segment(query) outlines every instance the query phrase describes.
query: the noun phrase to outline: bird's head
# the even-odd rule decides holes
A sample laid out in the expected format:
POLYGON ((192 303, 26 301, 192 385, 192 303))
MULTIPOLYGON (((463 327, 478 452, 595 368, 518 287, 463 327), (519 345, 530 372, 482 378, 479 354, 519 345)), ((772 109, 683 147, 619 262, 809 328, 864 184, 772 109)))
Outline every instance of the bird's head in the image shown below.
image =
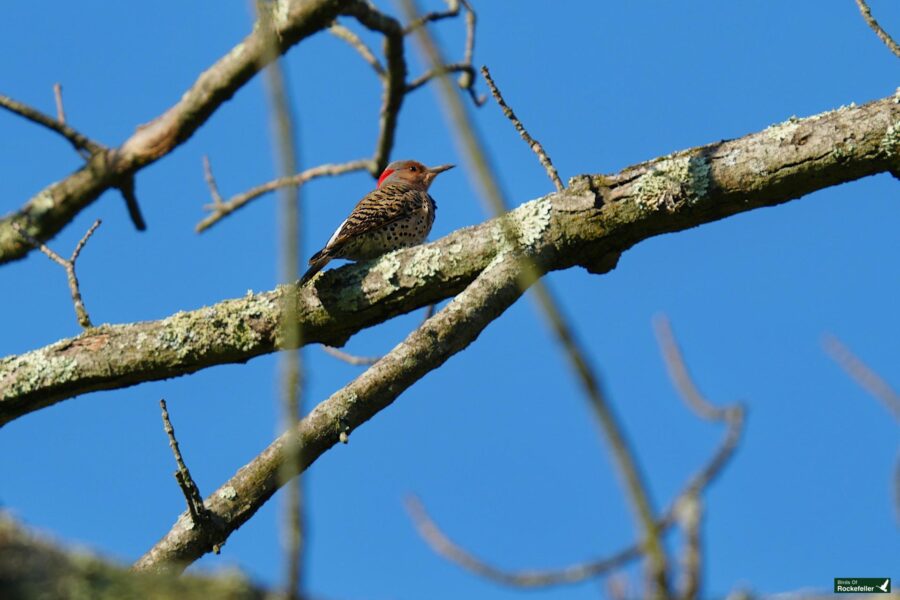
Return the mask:
POLYGON ((378 183, 378 188, 389 183, 404 183, 411 186, 427 190, 434 179, 439 174, 454 167, 454 165, 448 164, 432 167, 427 167, 419 162, 411 160, 403 160, 401 161, 395 161, 389 164, 379 178, 378 183))

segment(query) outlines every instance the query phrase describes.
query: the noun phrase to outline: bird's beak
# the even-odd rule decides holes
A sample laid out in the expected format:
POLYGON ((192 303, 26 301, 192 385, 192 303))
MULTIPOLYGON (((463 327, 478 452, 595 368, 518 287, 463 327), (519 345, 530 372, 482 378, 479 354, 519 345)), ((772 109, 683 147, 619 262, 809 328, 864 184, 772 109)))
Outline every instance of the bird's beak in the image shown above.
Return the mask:
POLYGON ((444 172, 450 169, 454 168, 455 165, 451 164, 447 164, 428 168, 428 172, 436 175, 440 173, 444 172))
POLYGON ((453 168, 456 165, 450 164, 446 164, 428 168, 426 174, 426 184, 429 186, 436 176, 441 173, 453 168))

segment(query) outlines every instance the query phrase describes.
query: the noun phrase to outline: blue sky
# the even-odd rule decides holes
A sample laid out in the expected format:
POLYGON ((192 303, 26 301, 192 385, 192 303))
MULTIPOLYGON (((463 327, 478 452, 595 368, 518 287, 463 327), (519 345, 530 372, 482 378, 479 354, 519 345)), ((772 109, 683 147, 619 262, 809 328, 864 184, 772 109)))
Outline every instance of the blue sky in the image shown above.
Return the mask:
MULTIPOLYGON (((547 277, 586 344, 639 455, 658 507, 663 508, 714 449, 723 431, 694 418, 679 401, 665 374, 650 326, 654 314, 669 314, 700 387, 716 402, 745 401, 750 410, 747 432, 733 463, 707 493, 705 595, 718 597, 739 586, 770 593, 806 588, 829 590, 835 576, 897 576, 898 536, 890 489, 899 436, 889 413, 845 376, 821 350, 821 335, 832 331, 898 388, 898 182, 883 175, 822 191, 795 202, 643 242, 623 255, 616 271, 600 277, 575 269, 547 277)), ((417 537, 401 507, 404 494, 416 492, 450 534, 483 557, 508 568, 561 566, 617 550, 635 539, 630 513, 582 395, 530 301, 522 300, 486 330, 472 347, 423 379, 309 470, 310 589, 332 598, 516 598, 522 594, 481 580, 434 556, 417 537)), ((479 14, 475 64, 488 64, 508 101, 552 156, 564 180, 578 173, 608 172, 682 148, 750 133, 785 119, 888 96, 900 84, 898 62, 866 26, 852 1, 559 3, 474 1, 479 14)), ((0 501, 26 523, 125 562, 134 560, 161 537, 184 508, 159 416, 158 398, 166 398, 183 450, 201 490, 208 494, 268 444, 276 433, 276 358, 270 356, 173 380, 78 397, 15 421, 0 431, 0 501)), ((84 299, 95 323, 151 320, 277 284, 277 202, 266 196, 202 236, 192 231, 208 199, 200 159, 208 153, 226 197, 274 176, 261 78, 255 78, 176 152, 138 174, 137 188, 149 231, 134 232, 119 196, 107 192, 50 243, 65 256, 96 217, 104 221, 78 263, 84 299)), ((96 140, 115 145, 171 105, 202 71, 240 40, 251 26, 246 2, 159 0, 150 8, 94 0, 53 6, 9 0, 0 25, 4 93, 52 113, 52 84, 62 82, 69 122, 96 140)), ((342 41, 321 34, 292 49, 287 59, 304 166, 366 157, 374 145, 380 89, 372 72, 342 41)), ((0 269, 0 355, 17 354, 78 333, 62 270, 38 253, 0 269)), ((0 112, 0 212, 7 213, 81 164, 66 142, 22 120, 0 112)), ((475 111, 508 197, 517 205, 553 189, 539 165, 494 104, 475 111)), ((197 568, 239 567, 264 585, 279 582, 278 497, 228 540, 221 556, 202 559, 197 568)), ((392 157, 461 163, 431 89, 407 97, 392 157)), ((304 259, 322 244, 373 181, 359 173, 304 188, 304 259)), ((440 206, 432 239, 487 217, 466 173, 456 169, 438 179, 432 191, 440 206)), ((361 372, 309 347, 305 352, 310 407, 361 372)), ((357 354, 380 354, 392 348, 422 317, 415 313, 358 334, 346 347, 357 354)), ((885 27, 900 37, 900 6, 887 0, 871 0, 872 11, 885 27)), ((448 56, 462 56, 462 24, 444 22, 437 30, 448 56)), ((530 593, 531 598, 596 598, 597 583, 530 593)), ((421 62, 410 48, 411 71, 421 72, 421 62)))

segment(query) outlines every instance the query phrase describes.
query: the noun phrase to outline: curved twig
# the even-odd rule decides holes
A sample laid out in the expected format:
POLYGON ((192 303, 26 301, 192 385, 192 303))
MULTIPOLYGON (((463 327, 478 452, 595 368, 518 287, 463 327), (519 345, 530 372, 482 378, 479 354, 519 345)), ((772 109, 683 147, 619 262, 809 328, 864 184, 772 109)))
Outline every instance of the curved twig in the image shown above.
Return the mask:
POLYGON ((856 0, 856 3, 864 19, 869 26, 876 34, 879 38, 891 51, 894 55, 900 58, 900 47, 872 16, 871 11, 865 0, 856 0))

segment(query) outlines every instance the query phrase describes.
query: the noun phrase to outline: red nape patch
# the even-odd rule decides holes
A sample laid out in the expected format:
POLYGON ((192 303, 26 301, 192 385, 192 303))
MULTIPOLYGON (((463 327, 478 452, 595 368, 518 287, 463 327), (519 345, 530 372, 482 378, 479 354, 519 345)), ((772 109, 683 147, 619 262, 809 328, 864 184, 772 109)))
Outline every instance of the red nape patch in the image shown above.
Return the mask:
POLYGON ((386 178, 388 178, 391 174, 395 172, 395 170, 391 169, 386 169, 381 175, 378 180, 377 185, 377 187, 380 187, 386 178))

